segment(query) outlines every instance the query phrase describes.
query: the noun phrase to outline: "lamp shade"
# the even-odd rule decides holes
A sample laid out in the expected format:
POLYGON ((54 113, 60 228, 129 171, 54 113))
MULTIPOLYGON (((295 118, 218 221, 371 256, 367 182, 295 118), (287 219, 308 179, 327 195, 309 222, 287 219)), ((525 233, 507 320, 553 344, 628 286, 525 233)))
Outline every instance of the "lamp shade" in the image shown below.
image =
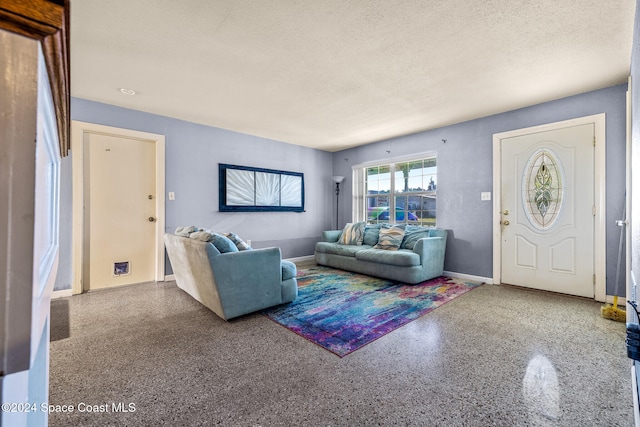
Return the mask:
POLYGON ((344 179, 344 177, 342 176, 332 176, 333 183, 334 182, 338 184, 341 183, 344 179))

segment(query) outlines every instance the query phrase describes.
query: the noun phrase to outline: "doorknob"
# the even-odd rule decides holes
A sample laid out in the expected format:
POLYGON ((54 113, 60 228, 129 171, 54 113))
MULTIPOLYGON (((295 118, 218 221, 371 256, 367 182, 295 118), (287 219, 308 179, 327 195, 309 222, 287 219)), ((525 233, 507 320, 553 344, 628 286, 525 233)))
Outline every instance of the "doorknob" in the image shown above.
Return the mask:
POLYGON ((508 210, 504 210, 503 213, 503 215, 509 215, 509 211, 508 210))
POLYGON ((148 220, 150 222, 155 222, 156 218, 154 217, 149 217, 148 220))
POLYGON ((510 224, 509 220, 505 220, 501 223, 506 226, 510 224))

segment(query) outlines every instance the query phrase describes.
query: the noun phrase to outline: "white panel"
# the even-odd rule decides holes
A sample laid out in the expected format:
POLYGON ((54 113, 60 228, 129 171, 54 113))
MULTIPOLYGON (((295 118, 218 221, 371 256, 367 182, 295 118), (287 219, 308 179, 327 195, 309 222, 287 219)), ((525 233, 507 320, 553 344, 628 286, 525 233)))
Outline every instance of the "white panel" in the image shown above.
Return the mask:
MULTIPOLYGON (((60 165, 58 135, 52 98, 42 52, 38 53, 38 61, 31 64, 29 60, 29 50, 26 44, 20 53, 20 62, 25 69, 37 64, 37 98, 18 97, 15 103, 35 113, 33 122, 26 115, 16 115, 16 127, 31 135, 26 140, 21 133, 12 135, 3 147, 7 158, 17 163, 18 167, 12 168, 8 183, 12 191, 7 209, 20 221, 8 222, 10 229, 9 237, 18 236, 22 241, 20 247, 11 245, 8 253, 14 261, 7 269, 12 282, 18 284, 17 292, 9 292, 6 299, 14 310, 6 313, 9 320, 27 315, 20 322, 21 331, 14 327, 10 331, 20 332, 20 339, 8 341, 11 351, 9 360, 18 360, 21 366, 8 366, 0 380, 3 408, 6 403, 31 404, 38 408, 48 401, 48 380, 50 299, 56 275, 58 260, 59 177, 60 165), (15 142, 20 142, 15 153, 12 149, 15 142), (25 342, 29 343, 28 349, 22 348, 25 342)), ((10 426, 38 426, 47 424, 47 413, 42 411, 19 411, 0 413, 0 424, 10 426)))
MULTIPOLYGON (((34 239, 33 296, 31 345, 34 350, 40 344, 42 330, 49 316, 50 300, 57 270, 58 253, 59 213, 59 187, 60 159, 57 127, 50 87, 42 54, 39 54, 39 61, 36 161, 34 239)), ((32 364, 36 352, 32 350, 31 357, 32 364)))
POLYGON ((282 194, 281 204, 282 206, 295 207, 302 207, 302 201, 301 197, 302 193, 302 178, 298 176, 286 175, 281 175, 281 196, 282 194))
POLYGON ((256 204, 258 206, 279 206, 281 197, 280 190, 280 180, 278 175, 272 173, 256 172, 255 174, 256 180, 255 184, 256 204))
POLYGON ((256 204, 254 191, 255 185, 255 175, 253 171, 240 170, 234 169, 226 169, 227 197, 227 205, 232 206, 242 206, 244 205, 251 206, 256 204))
POLYGON ((568 238, 556 244, 549 247, 549 270, 553 272, 568 273, 575 274, 576 268, 575 262, 576 244, 575 238, 568 238))
POLYGON ((88 218, 89 228, 89 289, 95 289, 126 284, 146 282, 154 280, 156 224, 148 218, 156 218, 155 187, 156 178, 155 163, 155 142, 150 140, 141 140, 97 133, 90 135, 88 157, 90 164, 88 172, 90 189, 88 218), (119 263, 128 263, 128 271, 123 274, 117 268, 119 263), (111 173, 117 169, 119 174, 111 173))
POLYGON ((523 237, 518 235, 519 236, 515 236, 516 256, 516 267, 536 269, 537 267, 537 248, 534 244, 523 237))
POLYGON ((2 274, 0 281, 0 369, 5 376, 28 369, 30 360, 31 308, 33 296, 31 288, 33 269, 33 226, 35 175, 35 144, 37 120, 37 42, 23 37, 0 30, 0 72, 5 78, 0 78, 0 144, 2 148, 0 159, 0 232, 0 270, 2 274))
MULTIPOLYGON (((602 180, 596 180, 597 172, 591 165, 602 163, 600 155, 596 156, 594 150, 594 136, 599 136, 604 125, 604 116, 594 116, 586 118, 501 134, 494 141, 494 156, 499 155, 500 168, 499 201, 493 207, 499 215, 494 229, 501 244, 494 263, 499 269, 502 282, 540 289, 588 297, 594 297, 593 275, 596 275, 596 288, 604 283, 599 277, 601 259, 598 255, 599 248, 604 247, 602 234, 594 233, 598 228, 591 207, 596 206, 596 217, 602 219, 604 208, 600 209, 597 202, 603 200, 595 194, 595 183, 599 181, 598 189, 603 190, 602 180), (527 219, 526 204, 519 198, 521 191, 515 192, 513 188, 527 188, 535 197, 529 203, 541 217, 542 227, 534 227, 527 219), (536 152, 554 153, 544 165, 550 168, 547 172, 541 166, 525 173, 526 159, 535 158, 536 152), (523 187, 522 177, 529 178, 528 186, 523 187), (557 211, 555 218, 550 217, 548 223, 546 216, 557 211), (555 166, 564 165, 564 173, 555 166), (554 195, 554 191, 562 189, 562 194, 554 195), (544 196, 547 190, 546 198, 538 200, 538 196, 544 196), (553 203, 559 204, 562 198, 561 209, 553 203), (555 188, 553 182, 560 184, 555 188)), ((604 145, 604 138, 597 141, 596 148, 604 145)))
MULTIPOLYGON (((29 403, 29 370, 25 370, 2 377, 2 393, 3 399, 2 403, 29 403)), ((27 426, 27 412, 22 412, 0 411, 0 426, 27 426)))

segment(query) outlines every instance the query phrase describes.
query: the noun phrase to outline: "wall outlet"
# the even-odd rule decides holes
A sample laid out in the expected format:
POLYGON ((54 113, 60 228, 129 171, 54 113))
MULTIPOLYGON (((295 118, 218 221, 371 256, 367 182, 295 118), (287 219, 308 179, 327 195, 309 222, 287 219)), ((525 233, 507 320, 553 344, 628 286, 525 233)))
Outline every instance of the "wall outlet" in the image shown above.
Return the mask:
POLYGON ((173 192, 169 192, 168 195, 168 199, 171 200, 175 200, 175 193, 173 192))
POLYGON ((484 201, 490 201, 491 199, 491 192, 481 192, 481 200, 484 201))

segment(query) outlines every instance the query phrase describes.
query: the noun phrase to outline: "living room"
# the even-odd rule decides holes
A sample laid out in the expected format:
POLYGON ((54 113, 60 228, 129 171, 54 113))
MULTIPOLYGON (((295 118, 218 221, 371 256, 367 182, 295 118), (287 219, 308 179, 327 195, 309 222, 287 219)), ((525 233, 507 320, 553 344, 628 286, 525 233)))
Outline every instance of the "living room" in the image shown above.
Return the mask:
MULTIPOLYGON (((493 204, 491 200, 481 200, 481 193, 492 192, 494 183, 493 134, 597 114, 606 114, 606 218, 617 218, 624 201, 626 141, 626 77, 622 75, 589 91, 574 91, 571 96, 551 95, 552 100, 528 105, 495 114, 489 110, 467 120, 419 132, 342 149, 321 150, 275 140, 142 111, 139 107, 123 108, 127 104, 134 106, 148 95, 142 94, 131 96, 118 93, 118 104, 112 105, 96 99, 113 99, 114 94, 99 91, 94 94, 83 87, 89 99, 73 97, 71 103, 71 120, 164 135, 166 140, 165 189, 175 195, 175 200, 167 200, 163 219, 166 232, 182 225, 194 224, 237 233, 256 247, 279 246, 285 258, 297 258, 312 255, 314 245, 323 230, 342 226, 353 219, 353 166, 370 162, 405 158, 425 152, 437 153, 438 187, 437 226, 454 231, 448 242, 445 271, 492 280, 493 276, 493 204), (261 213, 237 214, 218 211, 218 167, 220 163, 302 172, 305 176, 305 213, 261 213), (345 176, 338 199, 334 194, 333 175, 345 176), (336 201, 339 209, 336 224, 336 201), (286 231, 281 229, 281 224, 286 224, 286 231)), ((61 260, 55 291, 72 289, 72 243, 69 233, 61 233, 61 260)), ((618 229, 613 221, 606 221, 606 289, 611 296, 616 266, 618 229)), ((62 162, 61 201, 64 212, 72 212, 72 155, 62 162)), ((472 92, 486 93, 482 87, 466 83, 469 98, 478 97, 472 92)), ((72 218, 61 216, 61 228, 72 230, 72 218)), ((529 91, 543 90, 544 81, 533 83, 529 91)), ((91 75, 96 69, 79 68, 83 75, 91 75)), ((165 273, 172 274, 168 262, 165 273)), ((391 127, 396 123, 391 121, 384 126, 391 127)), ((94 30, 99 34, 108 29, 94 30)), ((148 44, 141 38, 141 46, 148 44)))
MULTIPOLYGON (((217 318, 174 287, 171 263, 165 258, 163 272, 168 282, 157 282, 148 294, 133 286, 85 294, 81 303, 71 303, 70 328, 80 341, 56 341, 52 361, 57 404, 81 396, 92 396, 87 402, 97 404, 99 397, 134 405, 134 413, 118 420, 133 425, 147 422, 173 424, 271 425, 297 423, 301 425, 393 425, 508 425, 510 420, 516 424, 575 425, 586 420, 576 412, 583 410, 598 421, 632 420, 628 360, 611 355, 621 333, 614 326, 591 322, 595 302, 541 293, 522 294, 497 285, 472 302, 467 298, 445 307, 387 336, 361 353, 341 359, 312 346, 254 314, 229 323, 217 318), (532 354, 509 347, 523 345, 515 333, 526 334, 563 361, 556 366, 572 377, 585 374, 585 370, 573 370, 570 351, 580 351, 576 344, 563 352, 562 333, 548 324, 561 328, 563 306, 575 307, 577 319, 600 333, 586 352, 588 364, 611 356, 615 378, 609 386, 626 389, 619 394, 599 385, 588 404, 569 395, 575 389, 606 380, 604 372, 590 372, 588 381, 561 380, 562 405, 541 415, 521 415, 527 395, 511 398, 509 393, 522 393, 524 366, 516 366, 532 354), (81 346, 98 349, 106 356, 92 362, 84 359, 81 346), (510 392, 496 392, 495 418, 491 418, 491 391, 481 395, 480 389, 497 390, 502 386, 510 392), (439 391, 437 370, 452 381, 439 391), (171 392, 182 409, 166 410, 171 392), (441 351, 457 360, 458 372, 452 363, 441 362, 441 351), (514 357, 500 374, 500 359, 514 357), (521 325, 521 314, 531 316, 530 324, 521 325), (605 409, 589 412, 598 401, 605 409), (131 324, 131 336, 119 336, 131 324), (478 331, 465 330, 477 320, 478 331), (421 398, 436 402, 422 407, 421 398), (192 414, 211 410, 210 417, 192 414), (611 346, 598 355, 598 346, 611 346), (188 354, 181 352, 190 346, 196 350, 188 354), (521 329, 507 331, 516 322, 521 329), (527 311, 539 305, 540 313, 527 311), (447 402, 458 409, 450 413, 447 402), (509 375, 517 378, 507 385, 509 375)), ((496 212, 493 200, 480 197, 483 193, 495 196, 495 134, 602 114, 606 116, 606 161, 604 169, 604 270, 598 280, 607 296, 617 293, 617 269, 627 270, 624 258, 619 266, 619 226, 627 183, 628 106, 629 86, 625 74, 585 90, 551 96, 507 110, 491 111, 416 131, 336 148, 324 149, 226 128, 142 110, 124 99, 120 104, 72 94, 70 117, 74 121, 165 136, 164 188, 168 195, 161 214, 165 232, 172 233, 178 226, 195 225, 222 232, 235 232, 256 248, 280 247, 283 258, 303 262, 311 259, 323 230, 340 229, 354 219, 354 173, 364 165, 435 153, 437 165, 437 227, 449 230, 444 269, 449 274, 492 284, 495 276, 494 241, 496 212), (304 173, 305 212, 219 212, 219 163, 304 173), (345 176, 337 196, 333 176, 345 176)), ((60 255, 54 294, 74 301, 78 278, 74 276, 74 156, 82 149, 72 140, 71 155, 62 159, 60 190, 60 255)), ((52 424, 70 422, 87 425, 109 422, 109 418, 77 414, 51 415, 52 424)), ((628 40, 632 78, 637 76, 638 45, 628 40)), ((536 372, 548 372, 546 361, 537 359, 536 372)), ((637 86, 631 86, 633 103, 640 104, 637 86)), ((470 83, 467 90, 484 93, 484 87, 470 83)), ((574 339, 581 343, 589 340, 589 332, 574 339)), ((529 90, 535 92, 541 82, 531 81, 529 90)), ((633 110, 634 138, 639 119, 633 110)), ((371 133, 385 124, 371 123, 371 133)), ((145 96, 143 89, 133 98, 145 96)))

